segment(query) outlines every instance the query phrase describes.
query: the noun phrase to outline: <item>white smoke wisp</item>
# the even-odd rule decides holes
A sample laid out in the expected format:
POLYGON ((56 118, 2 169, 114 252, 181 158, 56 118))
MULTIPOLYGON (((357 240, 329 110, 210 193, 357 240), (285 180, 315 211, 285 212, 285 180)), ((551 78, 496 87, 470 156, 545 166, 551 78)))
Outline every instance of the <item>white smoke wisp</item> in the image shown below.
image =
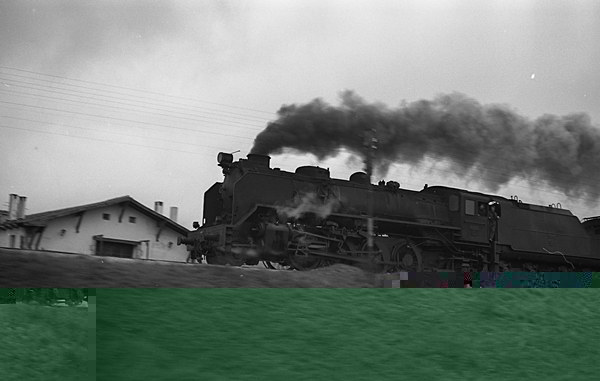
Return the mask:
POLYGON ((249 248, 241 248, 237 247, 239 248, 233 248, 231 251, 235 254, 240 254, 244 255, 248 257, 257 257, 260 255, 259 254, 255 249, 249 248))
POLYGON ((321 218, 325 218, 331 214, 341 203, 335 198, 330 198, 323 200, 314 193, 307 193, 295 197, 294 201, 287 205, 277 207, 277 212, 279 216, 288 219, 297 219, 303 216, 307 213, 313 213, 321 218))

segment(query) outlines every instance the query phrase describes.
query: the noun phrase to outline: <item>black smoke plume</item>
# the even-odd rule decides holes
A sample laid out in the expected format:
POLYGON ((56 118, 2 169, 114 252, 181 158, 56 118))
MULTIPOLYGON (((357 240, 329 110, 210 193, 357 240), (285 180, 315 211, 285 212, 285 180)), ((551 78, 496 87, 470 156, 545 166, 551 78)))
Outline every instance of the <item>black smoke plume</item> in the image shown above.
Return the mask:
POLYGON ((331 106, 319 98, 305 104, 284 105, 278 110, 278 119, 270 123, 255 139, 251 153, 271 155, 290 150, 313 154, 320 160, 336 156, 342 148, 364 158, 365 132, 375 126, 378 146, 375 152, 374 168, 378 174, 385 175, 390 165, 396 163, 417 165, 427 158, 446 162, 449 171, 474 178, 493 192, 514 178, 524 179, 532 184, 544 183, 568 196, 587 197, 588 201, 597 201, 600 197, 600 127, 593 125, 588 114, 577 113, 564 116, 544 115, 534 121, 519 115, 505 105, 483 105, 473 99, 458 93, 440 95, 432 100, 421 100, 391 108, 381 103, 368 103, 351 91, 342 92, 340 106, 331 106))

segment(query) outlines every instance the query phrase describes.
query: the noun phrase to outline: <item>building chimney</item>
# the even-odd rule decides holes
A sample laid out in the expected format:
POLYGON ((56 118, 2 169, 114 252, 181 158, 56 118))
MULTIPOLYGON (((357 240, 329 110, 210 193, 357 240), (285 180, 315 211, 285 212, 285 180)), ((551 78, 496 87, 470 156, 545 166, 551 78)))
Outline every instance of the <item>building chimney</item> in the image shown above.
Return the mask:
POLYGON ((9 220, 13 220, 17 218, 17 214, 18 202, 19 199, 17 194, 11 194, 10 193, 9 198, 8 221, 9 220))
POLYGON ((170 210, 170 219, 175 222, 177 222, 178 208, 176 207, 171 207, 170 210))
POLYGON ((27 198, 23 196, 20 196, 19 199, 17 209, 17 218, 20 219, 25 218, 25 210, 26 200, 27 198))
POLYGON ((155 207, 154 209, 156 213, 162 214, 163 212, 163 202, 161 201, 156 201, 155 203, 155 207))

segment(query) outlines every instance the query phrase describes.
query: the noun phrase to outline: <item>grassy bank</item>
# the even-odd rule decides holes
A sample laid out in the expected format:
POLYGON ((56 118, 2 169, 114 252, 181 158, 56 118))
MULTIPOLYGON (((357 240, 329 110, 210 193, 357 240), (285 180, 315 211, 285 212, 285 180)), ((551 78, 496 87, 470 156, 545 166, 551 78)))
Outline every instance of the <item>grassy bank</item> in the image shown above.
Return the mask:
POLYGON ((376 282, 374 275, 366 273, 355 267, 340 265, 308 272, 267 270, 261 265, 248 268, 199 264, 194 265, 182 263, 139 260, 81 255, 39 252, 11 249, 0 249, 0 287, 52 287, 75 288, 132 287, 356 287, 373 287, 376 282))
POLYGON ((2 345, 0 352, 0 379, 4 381, 14 381, 33 380, 56 381, 81 380, 87 379, 88 319, 87 308, 49 307, 21 304, 12 305, 2 304, 0 308, 0 341, 2 345))
POLYGON ((597 343, 600 338, 600 293, 593 289, 523 289, 517 290, 445 289, 103 289, 98 291, 97 339, 98 379, 123 380, 169 379, 178 380, 373 380, 396 379, 429 380, 516 380, 588 380, 598 378, 596 360, 600 355, 597 343))

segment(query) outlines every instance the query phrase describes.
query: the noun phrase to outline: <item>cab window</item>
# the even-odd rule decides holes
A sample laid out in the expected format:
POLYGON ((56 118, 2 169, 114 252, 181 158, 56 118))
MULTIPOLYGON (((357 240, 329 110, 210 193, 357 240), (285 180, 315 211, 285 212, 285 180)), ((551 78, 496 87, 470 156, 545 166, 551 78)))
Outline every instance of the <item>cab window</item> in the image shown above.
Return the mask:
POLYGON ((478 202, 478 207, 477 212, 478 216, 486 217, 487 215, 487 211, 488 207, 487 203, 483 202, 478 202))
POLYGON ((465 214, 468 215, 475 215, 475 201, 471 200, 466 200, 465 203, 465 214))
POLYGON ((459 203, 458 196, 454 195, 450 195, 449 200, 449 210, 454 212, 459 210, 459 203))

